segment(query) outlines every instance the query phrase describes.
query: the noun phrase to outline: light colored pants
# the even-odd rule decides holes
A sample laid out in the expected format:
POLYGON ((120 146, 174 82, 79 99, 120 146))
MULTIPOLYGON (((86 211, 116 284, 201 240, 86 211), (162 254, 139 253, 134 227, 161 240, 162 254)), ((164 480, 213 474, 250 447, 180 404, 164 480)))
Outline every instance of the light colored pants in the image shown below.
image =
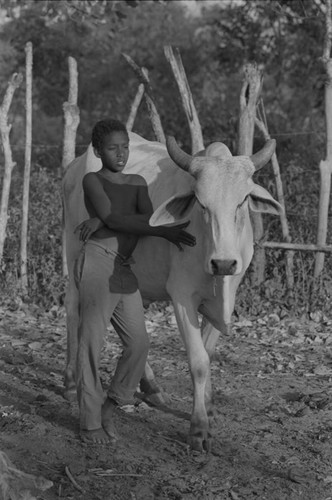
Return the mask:
POLYGON ((137 286, 137 280, 130 267, 130 261, 124 259, 114 252, 110 251, 94 240, 90 240, 85 246, 84 261, 78 276, 76 276, 79 289, 80 317, 79 330, 79 338, 76 379, 81 429, 90 430, 101 428, 101 410, 104 399, 104 395, 100 380, 99 372, 101 352, 107 327, 111 321, 123 344, 123 351, 118 363, 108 391, 108 396, 121 404, 128 404, 133 403, 133 396, 137 386, 143 374, 149 347, 149 338, 145 328, 144 311, 141 296, 137 286))

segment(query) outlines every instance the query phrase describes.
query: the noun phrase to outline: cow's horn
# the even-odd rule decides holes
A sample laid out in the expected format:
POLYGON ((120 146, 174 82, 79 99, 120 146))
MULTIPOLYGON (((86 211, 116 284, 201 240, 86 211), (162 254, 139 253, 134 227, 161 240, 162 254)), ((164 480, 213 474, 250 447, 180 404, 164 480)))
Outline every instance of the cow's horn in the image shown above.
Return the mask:
POLYGON ((275 151, 276 144, 276 140, 274 139, 268 139, 262 149, 250 157, 255 167, 255 171, 257 171, 266 165, 269 160, 270 160, 272 156, 275 151))
POLYGON ((182 169, 188 171, 190 167, 192 159, 192 156, 184 152, 178 145, 174 137, 172 136, 166 136, 166 145, 168 153, 172 160, 182 169))

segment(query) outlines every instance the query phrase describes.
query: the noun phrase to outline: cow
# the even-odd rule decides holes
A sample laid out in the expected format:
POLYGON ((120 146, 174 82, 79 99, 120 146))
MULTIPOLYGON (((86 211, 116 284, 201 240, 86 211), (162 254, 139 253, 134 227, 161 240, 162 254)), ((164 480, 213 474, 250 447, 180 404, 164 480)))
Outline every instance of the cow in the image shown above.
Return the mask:
MULTIPOLYGON (((270 139, 260 151, 251 156, 233 156, 227 146, 218 142, 211 144, 204 150, 193 156, 184 152, 173 137, 167 137, 166 146, 157 142, 148 141, 134 133, 130 133, 130 156, 124 172, 139 174, 146 180, 154 210, 150 225, 172 224, 190 220, 189 230, 196 238, 196 246, 179 249, 161 237, 141 237, 133 255, 135 262, 133 269, 137 277, 143 300, 147 302, 172 300, 178 327, 186 349, 193 386, 193 404, 188 442, 195 451, 210 450, 211 440, 209 418, 212 408, 212 393, 210 377, 210 363, 219 335, 229 333, 236 292, 253 256, 253 232, 249 211, 279 215, 282 208, 264 188, 254 183, 252 179, 253 173, 269 161, 275 149, 275 141, 270 139)), ((80 251, 81 243, 74 229, 89 216, 84 205, 82 179, 87 172, 96 171, 101 168, 100 160, 95 156, 90 145, 86 152, 71 163, 68 167, 63 180, 63 194, 67 259, 69 278, 65 301, 67 317, 68 353, 65 371, 65 394, 68 398, 75 390, 75 372, 79 310, 78 291, 74 282, 73 273, 74 263, 80 251)), ((154 383, 152 370, 147 363, 144 381, 154 383)))

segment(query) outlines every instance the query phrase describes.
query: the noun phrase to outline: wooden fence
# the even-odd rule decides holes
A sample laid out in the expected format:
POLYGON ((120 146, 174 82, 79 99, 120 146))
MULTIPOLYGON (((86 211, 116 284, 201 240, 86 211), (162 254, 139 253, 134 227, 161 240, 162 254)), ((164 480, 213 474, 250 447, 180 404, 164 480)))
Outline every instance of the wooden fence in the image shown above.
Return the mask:
MULTIPOLYGON (((283 242, 264 241, 263 221, 261 215, 253 217, 253 223, 256 247, 253 262, 253 284, 259 284, 264 278, 265 256, 265 248, 285 250, 286 254, 286 265, 287 287, 291 288, 294 284, 293 267, 293 251, 316 252, 314 277, 322 272, 324 264, 324 255, 332 252, 332 246, 326 245, 328 212, 332 166, 332 62, 330 58, 331 36, 327 36, 324 49, 324 60, 327 75, 325 96, 327 124, 327 157, 320 164, 321 183, 317 244, 292 243, 289 228, 278 159, 275 152, 271 160, 276 186, 277 199, 284 209, 284 213, 280 217, 283 242)), ((254 131, 256 127, 266 140, 270 138, 262 97, 262 75, 255 63, 244 66, 243 83, 239 99, 240 109, 237 154, 252 155, 254 131)), ((14 74, 9 82, 0 110, 0 131, 4 155, 4 173, 2 187, 0 210, 0 264, 2 262, 8 214, 8 204, 12 170, 14 165, 9 137, 11 126, 8 122, 8 113, 15 91, 23 81, 23 75, 14 74)), ((32 45, 30 41, 26 46, 26 134, 24 191, 22 212, 21 255, 21 276, 23 292, 28 293, 26 276, 27 246, 27 218, 30 168, 31 158, 31 113, 32 45)), ((183 109, 188 122, 191 139, 191 149, 193 154, 204 148, 202 130, 179 51, 167 45, 163 50, 174 76, 180 95, 183 109)), ((69 91, 68 100, 63 104, 64 124, 62 166, 63 172, 75 156, 76 134, 80 119, 80 112, 77 104, 78 90, 78 72, 76 60, 69 56, 68 60, 69 78, 69 91)), ((154 97, 147 70, 140 67, 130 56, 123 54, 128 63, 134 71, 139 81, 137 93, 131 107, 127 122, 127 130, 132 129, 141 101, 145 99, 153 130, 157 140, 165 144, 165 135, 154 97)), ((326 30, 331 34, 331 2, 328 2, 326 30)), ((67 273, 65 253, 65 242, 63 234, 63 274, 67 273)))

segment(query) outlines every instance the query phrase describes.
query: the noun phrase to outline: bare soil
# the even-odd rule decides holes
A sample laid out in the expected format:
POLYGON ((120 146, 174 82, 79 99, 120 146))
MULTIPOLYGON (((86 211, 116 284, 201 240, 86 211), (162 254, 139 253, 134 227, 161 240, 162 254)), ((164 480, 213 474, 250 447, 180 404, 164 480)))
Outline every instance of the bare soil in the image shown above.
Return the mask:
MULTIPOLYGON (((55 308, 48 313, 21 308, 14 310, 2 307, 0 313, 0 448, 19 471, 53 481, 53 486, 44 491, 42 478, 34 487, 25 476, 13 480, 17 486, 22 484, 31 493, 13 498, 56 500, 104 500, 201 499, 332 500, 332 350, 332 322, 318 314, 310 319, 280 318, 274 314, 257 319, 239 319, 234 322, 232 336, 220 339, 212 367, 216 412, 213 428, 214 440, 211 452, 202 454, 190 451, 186 443, 192 400, 191 381, 184 348, 176 328, 171 307, 154 307, 146 312, 147 325, 152 337, 150 361, 159 383, 168 396, 167 405, 156 409, 143 404, 133 413, 117 412, 115 424, 122 439, 114 446, 82 445, 78 435, 78 411, 76 403, 69 403, 62 398, 62 376, 66 355, 65 315, 62 309, 55 308)), ((120 347, 116 334, 110 328, 103 353, 101 376, 105 384, 113 372, 120 347)), ((15 470, 6 471, 0 462, 0 488, 6 479, 15 476, 15 470)))

